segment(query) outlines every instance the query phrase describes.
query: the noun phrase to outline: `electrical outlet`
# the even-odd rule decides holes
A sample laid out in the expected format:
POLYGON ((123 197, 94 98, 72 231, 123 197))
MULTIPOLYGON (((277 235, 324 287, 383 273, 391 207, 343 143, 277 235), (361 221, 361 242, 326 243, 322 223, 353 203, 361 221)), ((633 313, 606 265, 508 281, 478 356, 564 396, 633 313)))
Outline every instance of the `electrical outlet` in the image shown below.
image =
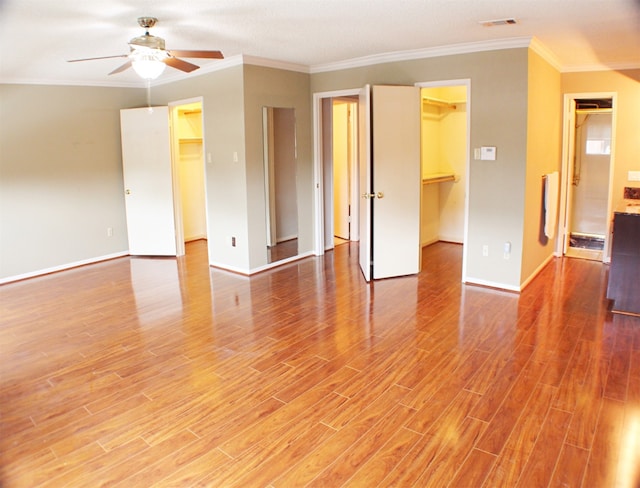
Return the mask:
POLYGON ((113 229, 112 227, 108 227, 107 230, 107 235, 108 237, 112 237, 113 235, 113 229))
POLYGON ((482 246, 482 256, 484 257, 488 257, 489 253, 489 251, 488 244, 487 246, 486 244, 482 246))
POLYGON ((509 260, 511 251, 511 243, 508 241, 504 243, 503 253, 503 257, 505 260, 509 260))

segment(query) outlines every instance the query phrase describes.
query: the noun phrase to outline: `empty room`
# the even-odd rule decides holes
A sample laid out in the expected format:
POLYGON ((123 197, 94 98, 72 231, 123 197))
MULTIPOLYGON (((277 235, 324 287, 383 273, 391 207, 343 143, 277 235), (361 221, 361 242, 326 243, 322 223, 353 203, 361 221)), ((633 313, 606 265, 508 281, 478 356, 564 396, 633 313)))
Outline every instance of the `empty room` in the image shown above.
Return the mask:
POLYGON ((5 0, 0 10, 0 487, 62 486, 359 487, 638 487, 640 479, 640 5, 635 0, 587 1, 408 0, 153 2, 5 0))

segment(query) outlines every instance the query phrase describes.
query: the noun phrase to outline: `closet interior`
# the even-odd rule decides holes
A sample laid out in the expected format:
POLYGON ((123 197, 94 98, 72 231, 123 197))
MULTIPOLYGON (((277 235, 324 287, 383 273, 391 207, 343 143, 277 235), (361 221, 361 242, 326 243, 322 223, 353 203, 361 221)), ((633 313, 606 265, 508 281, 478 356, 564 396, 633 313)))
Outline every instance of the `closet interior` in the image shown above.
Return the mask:
POLYGON ((463 243, 464 236, 466 172, 468 150, 467 145, 467 86, 445 86, 421 88, 421 162, 422 172, 421 245, 425 246, 440 241, 463 243))
POLYGON ((202 112, 201 102, 191 104, 181 105, 174 109, 173 125, 176 156, 178 171, 179 191, 185 242, 207 238, 206 216, 205 181, 203 150, 202 112))

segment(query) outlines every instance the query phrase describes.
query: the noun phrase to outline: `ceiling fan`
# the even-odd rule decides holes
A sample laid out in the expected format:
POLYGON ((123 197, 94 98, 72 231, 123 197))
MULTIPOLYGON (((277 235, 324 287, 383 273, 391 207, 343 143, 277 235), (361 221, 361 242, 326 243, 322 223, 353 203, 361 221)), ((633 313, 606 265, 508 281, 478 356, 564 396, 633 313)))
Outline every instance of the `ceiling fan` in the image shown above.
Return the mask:
POLYGON ((196 58, 223 59, 223 54, 219 51, 195 50, 166 50, 164 39, 150 34, 149 30, 159 21, 155 17, 139 17, 137 22, 146 32, 142 35, 134 38, 129 41, 130 52, 127 54, 89 58, 68 60, 68 62, 75 62, 114 58, 129 58, 127 62, 110 72, 109 75, 121 72, 131 67, 144 79, 151 80, 156 78, 163 72, 164 68, 168 65, 184 72, 191 72, 199 68, 199 66, 183 60, 178 57, 196 58))

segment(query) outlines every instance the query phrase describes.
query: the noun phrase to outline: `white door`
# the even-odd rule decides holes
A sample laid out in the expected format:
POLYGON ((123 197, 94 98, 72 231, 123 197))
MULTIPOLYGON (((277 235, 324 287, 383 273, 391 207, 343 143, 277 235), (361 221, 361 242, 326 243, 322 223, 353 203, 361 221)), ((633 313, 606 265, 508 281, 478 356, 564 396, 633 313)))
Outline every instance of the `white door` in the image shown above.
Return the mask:
POLYGON ((372 276, 372 252, 371 245, 372 207, 373 203, 370 197, 372 190, 371 120, 371 87, 367 85, 360 91, 358 108, 359 112, 358 120, 359 128, 359 189, 361 196, 361 203, 359 207, 360 242, 359 247, 359 264, 366 281, 370 281, 372 276))
POLYGON ((369 94, 368 86, 364 89, 360 99, 361 117, 367 119, 361 126, 362 131, 360 189, 365 204, 361 205, 361 227, 360 264, 366 279, 377 279, 414 274, 420 271, 420 200, 421 182, 420 159, 420 96, 418 87, 398 86, 373 86, 369 94), (367 257, 370 263, 370 276, 366 271, 367 257), (364 246, 363 241, 369 239, 368 245, 364 246))
POLYGON ((121 110, 121 131, 126 212, 130 255, 140 255, 176 256, 176 244, 169 119, 168 107, 153 107, 153 109, 145 108, 121 110))
POLYGON ((570 164, 568 166, 568 175, 566 189, 567 193, 566 204, 566 212, 564 226, 564 238, 563 253, 566 253, 570 245, 570 218, 572 210, 572 183, 574 176, 575 146, 575 113, 576 103, 575 99, 571 99, 569 105, 569 111, 567 125, 568 136, 566 142, 567 146, 566 148, 570 164))

